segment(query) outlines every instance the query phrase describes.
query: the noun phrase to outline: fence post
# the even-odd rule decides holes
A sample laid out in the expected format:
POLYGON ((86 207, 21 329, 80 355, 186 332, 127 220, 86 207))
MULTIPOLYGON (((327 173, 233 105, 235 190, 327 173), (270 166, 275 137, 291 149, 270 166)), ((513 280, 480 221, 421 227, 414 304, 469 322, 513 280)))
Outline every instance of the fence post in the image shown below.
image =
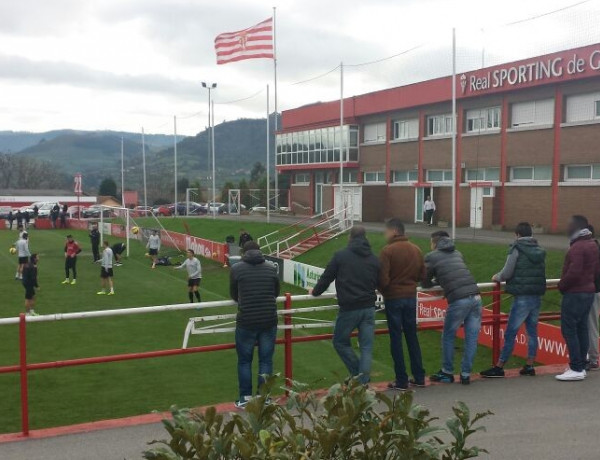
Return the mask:
POLYGON ((494 367, 498 361, 500 354, 501 339, 500 336, 500 330, 501 300, 501 283, 496 283, 494 288, 493 297, 492 309, 493 313, 492 336, 492 356, 493 362, 494 367))
MULTIPOLYGON (((292 340, 292 330, 287 328, 284 331, 284 370, 286 385, 289 389, 292 385, 293 373, 292 340)), ((289 311, 292 307, 292 302, 291 295, 288 291, 285 295, 284 309, 289 311)), ((284 326, 292 326, 292 319, 290 314, 284 314, 284 326)))
POLYGON ((23 436, 29 436, 28 396, 28 387, 27 358, 26 315, 22 312, 19 316, 19 330, 20 352, 20 381, 21 403, 21 430, 23 436))

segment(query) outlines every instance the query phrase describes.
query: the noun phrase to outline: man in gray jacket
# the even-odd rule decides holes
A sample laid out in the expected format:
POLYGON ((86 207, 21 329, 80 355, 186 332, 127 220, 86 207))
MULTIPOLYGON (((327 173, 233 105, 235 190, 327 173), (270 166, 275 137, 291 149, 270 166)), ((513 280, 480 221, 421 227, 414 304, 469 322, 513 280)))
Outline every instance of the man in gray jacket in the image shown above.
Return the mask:
POLYGON ((465 385, 469 384, 473 361, 476 353, 479 333, 481 327, 482 303, 478 287, 471 273, 467 267, 460 252, 456 251, 454 244, 446 231, 438 231, 431 234, 431 247, 433 251, 425 256, 426 272, 426 278, 422 286, 428 288, 434 286, 434 279, 443 290, 448 303, 442 337, 442 369, 430 377, 432 382, 450 383, 454 382, 453 366, 454 348, 456 333, 460 326, 464 326, 465 338, 463 358, 461 366, 460 382, 465 385))

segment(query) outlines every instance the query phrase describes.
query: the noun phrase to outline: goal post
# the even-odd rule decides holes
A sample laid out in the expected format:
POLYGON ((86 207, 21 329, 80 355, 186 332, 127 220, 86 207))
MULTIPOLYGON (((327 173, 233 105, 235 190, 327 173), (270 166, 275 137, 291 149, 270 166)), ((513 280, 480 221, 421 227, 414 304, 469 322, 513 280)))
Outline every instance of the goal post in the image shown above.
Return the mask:
POLYGON ((130 240, 132 224, 131 210, 123 207, 116 207, 104 205, 100 205, 100 222, 99 226, 100 236, 100 244, 103 245, 104 241, 104 234, 111 236, 113 235, 112 226, 114 219, 123 219, 124 223, 124 229, 123 233, 115 236, 127 239, 126 240, 126 256, 129 257, 130 253, 130 240), (109 214, 105 217, 105 213, 109 214))

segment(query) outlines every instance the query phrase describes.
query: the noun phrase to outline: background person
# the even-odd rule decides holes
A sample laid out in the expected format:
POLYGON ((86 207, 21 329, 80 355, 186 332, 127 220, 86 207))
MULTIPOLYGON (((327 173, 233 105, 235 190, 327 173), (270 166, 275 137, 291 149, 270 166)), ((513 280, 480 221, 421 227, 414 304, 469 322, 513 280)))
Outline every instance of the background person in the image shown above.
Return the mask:
POLYGON ((186 252, 187 256, 186 260, 180 265, 173 268, 176 270, 186 268, 188 275, 188 294, 190 303, 194 303, 194 295, 197 302, 201 302, 201 298, 199 290, 198 291, 202 277, 202 270, 200 261, 196 258, 193 250, 189 249, 186 252))
POLYGON ((17 251, 18 262, 18 266, 17 271, 15 275, 15 280, 22 280, 22 275, 24 267, 28 262, 31 255, 29 247, 28 233, 24 231, 20 233, 20 239, 15 243, 15 247, 17 251))
POLYGON ((25 305, 26 315, 31 316, 38 316, 34 309, 36 302, 36 293, 35 288, 39 289, 38 280, 38 254, 32 254, 29 259, 23 270, 23 276, 22 281, 25 291, 25 305))
MULTIPOLYGON (((599 326, 598 322, 600 311, 600 280, 597 280, 596 285, 596 293, 590 311, 588 325, 588 330, 589 344, 588 355, 586 363, 586 371, 594 371, 600 369, 600 365, 598 361, 599 357, 599 326)), ((592 234, 595 243, 600 249, 600 244, 595 237, 595 230, 593 226, 589 224, 588 228, 592 234)))
POLYGON ((371 247, 366 237, 365 227, 355 225, 351 230, 349 236, 349 242, 346 248, 336 252, 315 286, 310 292, 314 296, 320 296, 335 281, 339 309, 336 319, 334 329, 333 345, 352 378, 358 377, 361 384, 369 384, 371 370, 375 323, 375 313, 376 291, 379 279, 380 264, 378 259, 372 252, 371 247), (354 330, 358 330, 360 357, 356 355, 351 343, 351 335, 354 330))
POLYGON ((8 214, 8 219, 7 219, 9 223, 9 230, 12 230, 13 228, 13 222, 15 218, 13 213, 11 209, 8 214))
POLYGON ((89 234, 92 249, 93 257, 93 261, 94 263, 100 260, 100 253, 99 249, 100 243, 100 238, 101 236, 97 224, 93 224, 89 234))
POLYGON ((241 230, 240 228, 239 242, 238 244, 240 248, 243 248, 246 243, 253 240, 252 236, 243 228, 241 230))
POLYGON ((454 383, 454 347, 457 330, 463 325, 465 334, 463 358, 461 366, 460 383, 466 385, 470 384, 470 376, 473 362, 477 349, 479 332, 481 327, 482 305, 479 289, 460 252, 455 249, 454 243, 446 231, 438 231, 431 234, 431 247, 433 251, 426 255, 425 259, 426 269, 426 277, 422 287, 433 287, 435 280, 443 290, 448 303, 442 336, 442 369, 430 377, 433 382, 454 383))
POLYGON ((69 205, 65 204, 62 206, 62 210, 60 212, 60 220, 61 228, 65 229, 66 227, 66 222, 68 210, 68 206, 69 205))
POLYGON ((528 223, 522 222, 516 226, 515 232, 516 240, 511 246, 503 269, 497 274, 493 276, 492 280, 500 283, 506 282, 506 292, 514 296, 504 336, 504 344, 498 361, 495 366, 480 373, 482 377, 493 378, 505 377, 504 366, 513 352, 516 336, 521 325, 525 323, 528 340, 528 352, 527 363, 520 371, 521 376, 535 376, 534 364, 538 346, 537 329, 542 297, 546 290, 546 276, 545 267, 546 251, 538 245, 537 241, 533 236, 532 226, 528 223))
POLYGON ((101 276, 101 290, 96 294, 101 295, 107 295, 107 289, 109 289, 108 295, 114 295, 113 268, 113 252, 107 240, 102 243, 104 248, 102 254, 100 278, 101 276))
POLYGON ((232 299, 238 303, 238 312, 236 320, 235 342, 238 361, 238 375, 239 397, 235 404, 237 408, 244 408, 253 395, 252 374, 252 365, 255 346, 258 346, 258 389, 264 382, 263 375, 273 375, 273 357, 277 332, 277 325, 278 321, 276 300, 280 292, 280 284, 275 265, 266 262, 258 244, 253 241, 249 241, 244 244, 242 260, 236 264, 232 266, 230 274, 230 294, 232 299))
POLYGON ((161 239, 156 230, 153 230, 151 235, 149 236, 148 241, 146 247, 147 247, 149 256, 152 258, 152 269, 155 269, 156 267, 157 260, 161 245, 161 239))
POLYGON ((125 251, 127 247, 125 243, 122 242, 114 244, 111 248, 115 258, 115 266, 121 266, 123 265, 122 260, 122 255, 125 251))
POLYGON ((432 200, 430 196, 427 196, 423 206, 424 212, 424 220, 427 225, 432 226, 433 222, 433 217, 436 210, 436 206, 434 201, 432 200))
POLYGON ((23 214, 23 225, 25 230, 27 230, 29 228, 30 220, 30 215, 29 211, 25 210, 23 214))
POLYGON ((82 251, 80 246, 78 242, 73 239, 72 235, 67 235, 66 239, 67 239, 64 249, 65 259, 65 279, 61 284, 68 284, 75 285, 77 277, 77 258, 78 254, 82 251), (72 271, 72 279, 69 277, 72 271))
POLYGON ((560 381, 576 381, 585 379, 586 375, 585 369, 586 357, 589 348, 588 325, 590 311, 596 292, 596 282, 599 278, 600 272, 599 250, 592 236, 587 219, 580 215, 575 215, 570 220, 568 227, 568 233, 570 237, 570 247, 565 257, 560 281, 558 287, 563 296, 561 304, 561 331, 569 352, 569 368, 555 378, 560 381))
POLYGON ((395 370, 395 381, 388 385, 389 389, 407 390, 410 384, 417 386, 425 386, 425 371, 423 367, 421 350, 417 333, 417 286, 425 277, 425 266, 423 256, 419 248, 407 240, 403 223, 399 219, 393 218, 387 221, 385 225, 385 237, 388 243, 382 251, 379 258, 381 266, 379 280, 379 289, 385 300, 385 309, 390 337, 390 348, 395 370), (411 364, 413 379, 409 380, 406 370, 402 340, 403 332, 405 337, 411 364))

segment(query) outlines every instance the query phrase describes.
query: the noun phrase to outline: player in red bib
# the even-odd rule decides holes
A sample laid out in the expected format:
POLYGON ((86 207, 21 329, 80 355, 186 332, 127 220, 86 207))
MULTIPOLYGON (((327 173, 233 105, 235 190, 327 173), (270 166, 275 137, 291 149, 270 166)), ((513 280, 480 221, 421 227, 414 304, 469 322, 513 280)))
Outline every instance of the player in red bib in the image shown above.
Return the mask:
POLYGON ((76 264, 77 260, 77 255, 82 251, 78 242, 73 239, 72 235, 67 235, 67 239, 64 250, 65 254, 65 273, 66 277, 62 284, 68 284, 75 285, 77 276, 76 264), (69 277, 72 270, 72 279, 69 277))

